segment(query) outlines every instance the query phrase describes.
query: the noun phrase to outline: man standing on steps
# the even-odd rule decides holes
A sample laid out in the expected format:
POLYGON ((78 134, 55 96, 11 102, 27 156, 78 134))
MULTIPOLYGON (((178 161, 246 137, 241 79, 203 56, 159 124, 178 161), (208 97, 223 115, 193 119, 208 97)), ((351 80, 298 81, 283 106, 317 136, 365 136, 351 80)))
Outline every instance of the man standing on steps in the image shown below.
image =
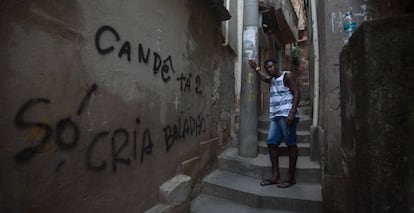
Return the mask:
POLYGON ((296 142, 296 127, 299 120, 299 116, 297 109, 300 98, 300 91, 295 78, 295 74, 289 71, 279 71, 276 61, 272 59, 265 60, 264 67, 266 73, 262 72, 260 67, 253 60, 249 60, 250 65, 258 74, 261 80, 270 84, 269 116, 271 121, 267 141, 272 168, 272 177, 264 180, 259 184, 263 186, 276 184, 280 187, 284 188, 292 186, 296 183, 295 176, 295 172, 298 153, 296 142), (279 171, 279 146, 283 139, 288 147, 289 159, 288 179, 282 181, 279 171))

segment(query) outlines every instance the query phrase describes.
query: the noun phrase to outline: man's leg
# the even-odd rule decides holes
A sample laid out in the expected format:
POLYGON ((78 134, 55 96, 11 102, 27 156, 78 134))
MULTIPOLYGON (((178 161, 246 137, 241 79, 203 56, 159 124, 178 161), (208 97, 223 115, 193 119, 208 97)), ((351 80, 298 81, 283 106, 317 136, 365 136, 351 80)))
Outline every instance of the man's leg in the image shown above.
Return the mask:
POLYGON ((263 186, 267 185, 278 184, 282 181, 281 180, 279 169, 279 163, 278 159, 279 153, 279 147, 278 147, 282 139, 283 135, 283 134, 280 127, 276 121, 276 118, 272 119, 269 128, 269 132, 267 140, 268 149, 269 151, 269 155, 272 166, 272 176, 269 178, 264 180, 259 184, 263 186))
POLYGON ((288 146, 289 160, 288 180, 288 181, 292 183, 296 183, 295 174, 297 160, 298 154, 298 150, 297 145, 291 145, 293 146, 288 146))
POLYGON ((269 153, 272 166, 272 176, 270 179, 275 182, 278 183, 282 182, 281 181, 281 179, 279 169, 279 163, 278 159, 279 155, 279 148, 277 145, 273 144, 268 144, 269 153))
POLYGON ((296 126, 298 122, 298 119, 296 118, 293 124, 289 126, 285 125, 282 125, 283 132, 285 139, 286 144, 288 147, 289 158, 289 162, 288 179, 282 183, 277 186, 284 188, 294 185, 296 183, 295 174, 296 167, 298 154, 298 149, 296 143, 296 126))

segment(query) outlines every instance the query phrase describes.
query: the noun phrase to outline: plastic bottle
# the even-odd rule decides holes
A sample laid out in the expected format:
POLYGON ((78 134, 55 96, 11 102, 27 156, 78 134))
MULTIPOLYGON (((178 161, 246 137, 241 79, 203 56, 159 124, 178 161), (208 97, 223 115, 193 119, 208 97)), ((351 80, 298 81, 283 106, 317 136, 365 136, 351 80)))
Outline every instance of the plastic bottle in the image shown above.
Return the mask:
POLYGON ((354 31, 356 30, 357 26, 356 22, 353 19, 353 17, 352 12, 348 11, 345 16, 344 21, 344 26, 343 24, 344 32, 344 44, 348 44, 349 39, 354 31))

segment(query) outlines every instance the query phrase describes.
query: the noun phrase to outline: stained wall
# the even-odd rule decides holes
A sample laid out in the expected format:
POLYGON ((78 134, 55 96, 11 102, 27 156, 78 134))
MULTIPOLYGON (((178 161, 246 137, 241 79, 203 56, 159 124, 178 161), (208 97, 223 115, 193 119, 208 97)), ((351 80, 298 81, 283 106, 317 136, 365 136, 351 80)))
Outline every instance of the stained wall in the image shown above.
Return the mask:
POLYGON ((228 142, 234 105, 234 84, 233 65, 234 53, 221 46, 223 39, 220 32, 220 23, 206 1, 175 0, 171 1, 56 1, 42 0, 38 1, 4 1, 0 7, 0 65, 1 69, 0 90, 1 109, 0 116, 0 166, 1 212, 16 212, 141 212, 153 206, 158 200, 157 194, 159 185, 179 173, 186 173, 196 179, 213 165, 217 147, 224 145, 228 142))

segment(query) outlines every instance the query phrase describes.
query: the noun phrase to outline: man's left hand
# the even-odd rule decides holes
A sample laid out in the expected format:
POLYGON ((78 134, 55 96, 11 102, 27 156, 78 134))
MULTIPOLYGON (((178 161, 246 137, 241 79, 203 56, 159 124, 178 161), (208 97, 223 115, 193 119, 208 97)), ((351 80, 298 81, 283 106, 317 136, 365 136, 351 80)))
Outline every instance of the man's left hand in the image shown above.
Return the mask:
POLYGON ((287 118, 286 119, 286 125, 290 126, 291 125, 293 124, 294 120, 295 112, 289 112, 289 114, 287 118))

